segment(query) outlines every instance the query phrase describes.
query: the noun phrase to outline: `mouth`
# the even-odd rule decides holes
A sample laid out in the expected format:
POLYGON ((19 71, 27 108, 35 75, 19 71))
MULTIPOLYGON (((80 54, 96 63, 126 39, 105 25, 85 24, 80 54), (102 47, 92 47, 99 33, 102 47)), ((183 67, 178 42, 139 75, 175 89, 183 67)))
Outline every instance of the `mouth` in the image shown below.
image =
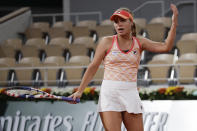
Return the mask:
POLYGON ((124 28, 118 28, 118 31, 124 31, 124 28))

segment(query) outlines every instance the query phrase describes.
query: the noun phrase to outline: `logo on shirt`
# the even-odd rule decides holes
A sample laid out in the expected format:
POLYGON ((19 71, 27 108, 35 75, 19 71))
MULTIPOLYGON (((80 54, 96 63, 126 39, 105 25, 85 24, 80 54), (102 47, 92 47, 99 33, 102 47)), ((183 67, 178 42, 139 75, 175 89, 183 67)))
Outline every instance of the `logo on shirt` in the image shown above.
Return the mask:
POLYGON ((135 55, 137 55, 137 50, 133 50, 132 53, 135 55))
POLYGON ((112 55, 117 55, 119 52, 120 51, 112 51, 112 55))

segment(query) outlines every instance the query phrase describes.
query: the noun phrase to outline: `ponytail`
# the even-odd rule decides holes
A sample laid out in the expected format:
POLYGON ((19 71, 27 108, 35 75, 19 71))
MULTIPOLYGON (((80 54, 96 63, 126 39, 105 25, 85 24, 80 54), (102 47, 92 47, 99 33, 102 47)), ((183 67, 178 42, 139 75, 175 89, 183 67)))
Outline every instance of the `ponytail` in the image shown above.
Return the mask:
POLYGON ((136 37, 136 26, 134 22, 133 21, 133 25, 131 27, 132 36, 136 37))

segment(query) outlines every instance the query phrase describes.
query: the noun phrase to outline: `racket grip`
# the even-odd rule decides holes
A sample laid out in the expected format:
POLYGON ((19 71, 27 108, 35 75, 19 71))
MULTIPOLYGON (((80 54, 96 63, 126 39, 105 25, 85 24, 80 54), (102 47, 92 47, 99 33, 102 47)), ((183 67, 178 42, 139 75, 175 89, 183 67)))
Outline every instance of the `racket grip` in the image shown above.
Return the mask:
MULTIPOLYGON (((73 98, 67 97, 62 97, 62 100, 67 101, 74 101, 73 98)), ((80 99, 78 98, 76 98, 75 102, 79 103, 80 101, 80 99)))

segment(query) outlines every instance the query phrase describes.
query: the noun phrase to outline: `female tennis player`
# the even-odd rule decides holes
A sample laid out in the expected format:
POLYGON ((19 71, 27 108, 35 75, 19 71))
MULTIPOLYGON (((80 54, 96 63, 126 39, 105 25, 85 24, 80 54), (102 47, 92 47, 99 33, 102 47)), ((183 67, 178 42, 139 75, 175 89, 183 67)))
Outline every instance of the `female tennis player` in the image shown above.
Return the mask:
POLYGON ((121 8, 114 12, 110 19, 114 22, 114 26, 117 33, 117 35, 105 37, 101 40, 98 46, 93 60, 85 73, 77 92, 76 92, 70 96, 75 100, 76 98, 80 98, 85 88, 93 77, 102 61, 104 65, 104 78, 102 83, 101 88, 98 106, 98 111, 100 115, 103 125, 106 131, 121 131, 121 123, 123 122, 127 130, 128 131, 143 131, 143 107, 138 93, 137 86, 137 74, 138 68, 140 61, 141 52, 144 50, 161 53, 162 52, 167 52, 171 50, 176 36, 176 30, 178 15, 178 11, 175 5, 171 3, 171 9, 173 13, 172 20, 172 24, 169 32, 165 42, 157 42, 144 38, 136 38, 135 25, 133 21, 133 17, 131 12, 126 8, 121 8))

